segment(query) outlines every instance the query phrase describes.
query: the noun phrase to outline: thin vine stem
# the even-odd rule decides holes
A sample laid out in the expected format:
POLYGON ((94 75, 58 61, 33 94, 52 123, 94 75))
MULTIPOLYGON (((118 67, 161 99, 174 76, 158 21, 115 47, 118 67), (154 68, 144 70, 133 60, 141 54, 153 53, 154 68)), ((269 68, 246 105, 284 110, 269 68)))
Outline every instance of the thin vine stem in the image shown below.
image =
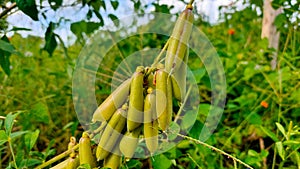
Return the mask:
POLYGON ((187 155, 192 161, 193 162, 194 162, 196 166, 200 169, 202 169, 202 168, 196 161, 188 152, 187 155))
POLYGON ((159 62, 162 55, 165 50, 166 52, 167 46, 168 48, 169 42, 170 41, 168 38, 168 40, 159 54, 155 59, 151 67, 156 67, 156 66, 159 62))
POLYGON ((10 150, 12 155, 13 161, 13 163, 16 169, 18 169, 16 162, 16 160, 13 150, 11 142, 11 138, 9 136, 8 142, 10 150))
POLYGON ((192 86, 191 84, 188 90, 184 100, 181 106, 180 105, 180 109, 179 109, 177 114, 174 120, 175 124, 181 116, 181 114, 183 110, 183 108, 187 101, 188 97, 190 94, 192 87, 192 86))
POLYGON ((191 1, 187 4, 192 5, 194 2, 194 0, 189 0, 191 1))
POLYGON ((56 156, 48 161, 45 162, 35 168, 36 169, 40 169, 44 168, 53 163, 67 156, 79 148, 79 144, 76 145, 72 148, 56 156))
POLYGON ((191 141, 196 142, 194 143, 199 144, 209 148, 219 153, 224 155, 241 164, 250 169, 254 169, 254 168, 237 158, 225 152, 224 151, 217 148, 201 141, 188 136, 187 136, 177 133, 178 136, 191 141))

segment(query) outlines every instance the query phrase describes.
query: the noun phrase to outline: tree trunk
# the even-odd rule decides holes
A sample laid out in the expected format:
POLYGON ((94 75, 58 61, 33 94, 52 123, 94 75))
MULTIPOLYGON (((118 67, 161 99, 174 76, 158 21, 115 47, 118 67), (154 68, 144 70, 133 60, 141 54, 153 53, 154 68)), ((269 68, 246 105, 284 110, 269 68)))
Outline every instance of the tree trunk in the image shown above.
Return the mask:
POLYGON ((276 10, 271 6, 272 0, 265 0, 264 3, 263 18, 262 29, 261 38, 268 38, 269 44, 269 48, 274 48, 276 51, 276 52, 272 54, 273 60, 272 58, 271 65, 271 66, 273 70, 276 68, 277 61, 277 49, 278 51, 280 33, 278 32, 276 27, 274 24, 275 19, 281 12, 282 14, 282 9, 281 7, 276 10))

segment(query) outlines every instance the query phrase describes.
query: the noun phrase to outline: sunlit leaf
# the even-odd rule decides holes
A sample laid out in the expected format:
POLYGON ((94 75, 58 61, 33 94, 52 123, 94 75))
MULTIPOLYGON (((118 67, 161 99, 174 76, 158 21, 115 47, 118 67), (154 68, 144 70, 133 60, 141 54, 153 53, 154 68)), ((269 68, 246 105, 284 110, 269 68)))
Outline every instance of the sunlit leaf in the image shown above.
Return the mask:
POLYGON ((19 131, 11 133, 11 137, 10 135, 11 139, 13 139, 22 135, 28 133, 28 131, 19 131))
POLYGON ((10 113, 8 114, 5 119, 5 125, 6 135, 9 136, 10 136, 13 125, 15 118, 21 113, 19 112, 14 114, 10 113))
POLYGON ((4 130, 0 130, 0 145, 2 145, 8 141, 8 136, 7 136, 5 131, 4 130))
POLYGON ((284 150, 282 142, 280 141, 281 142, 276 142, 276 147, 278 151, 278 153, 282 160, 285 160, 285 150, 284 150))
POLYGON ((25 144, 28 151, 30 151, 32 149, 36 142, 38 138, 40 130, 39 132, 38 128, 35 132, 31 132, 25 135, 25 144))
POLYGON ((284 128, 280 123, 276 122, 276 125, 279 130, 284 136, 287 140, 288 139, 284 128))
POLYGON ((260 126, 260 129, 268 136, 275 142, 279 141, 279 140, 275 134, 273 132, 266 128, 262 126, 260 126))
POLYGON ((154 156, 151 158, 152 164, 154 169, 167 169, 171 167, 172 163, 170 159, 169 159, 164 155, 163 154, 159 154, 159 155, 154 156))

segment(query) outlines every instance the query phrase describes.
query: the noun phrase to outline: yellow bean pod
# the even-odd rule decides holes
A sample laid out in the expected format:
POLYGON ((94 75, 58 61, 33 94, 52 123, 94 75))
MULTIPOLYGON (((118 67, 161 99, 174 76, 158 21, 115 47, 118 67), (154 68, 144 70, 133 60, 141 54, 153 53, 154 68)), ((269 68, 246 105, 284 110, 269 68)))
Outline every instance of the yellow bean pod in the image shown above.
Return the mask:
POLYGON ((157 150, 158 146, 158 124, 156 110, 156 98, 152 88, 148 88, 147 93, 148 93, 145 99, 144 108, 144 134, 146 145, 151 154, 152 154, 157 150))
POLYGON ((172 87, 171 78, 172 77, 168 76, 167 81, 167 106, 166 115, 165 126, 165 130, 169 127, 172 120, 173 110, 173 106, 172 87))
POLYGON ((114 92, 110 94, 108 98, 97 108, 93 115, 92 121, 94 122, 97 121, 108 121, 116 110, 122 106, 125 102, 126 101, 129 94, 130 88, 131 79, 128 79, 122 83, 114 92))
POLYGON ((75 154, 77 153, 71 153, 69 159, 66 169, 78 169, 76 168, 80 165, 80 161, 77 155, 75 154))
POLYGON ((118 109, 113 115, 107 125, 103 132, 102 137, 101 135, 100 141, 97 147, 96 154, 97 160, 102 160, 108 156, 118 142, 118 140, 121 135, 121 133, 125 126, 126 120, 126 115, 127 105, 123 105, 122 108, 118 109))
POLYGON ((129 132, 132 131, 141 125, 143 118, 143 102, 144 98, 143 93, 144 73, 144 67, 140 66, 138 66, 132 78, 132 82, 130 88, 129 105, 127 119, 127 129, 129 132))
POLYGON ((96 167, 96 162, 92 153, 91 146, 90 138, 87 132, 83 132, 82 136, 79 141, 79 156, 80 164, 88 164, 92 167, 90 168, 96 167))
POLYGON ((172 90, 171 79, 167 72, 163 69, 163 65, 159 64, 161 65, 158 65, 158 69, 155 76, 156 82, 156 112, 157 114, 159 127, 164 131, 167 129, 171 121, 172 117, 173 108, 172 101, 172 90))
POLYGON ((186 94, 186 85, 187 69, 188 53, 189 50, 187 48, 186 53, 184 59, 184 63, 181 64, 179 69, 172 75, 171 74, 172 88, 173 96, 179 101, 183 101, 186 94))
POLYGON ((51 169, 66 169, 69 161, 69 158, 65 160, 50 168, 51 169))
POLYGON ((112 169, 118 169, 121 163, 121 159, 119 147, 120 146, 116 145, 112 153, 109 154, 104 160, 103 167, 109 168, 112 169))
POLYGON ((188 5, 185 10, 181 13, 178 19, 175 24, 172 34, 169 40, 169 45, 167 51, 165 62, 165 66, 168 73, 177 71, 178 70, 185 55, 189 38, 192 30, 192 25, 194 18, 193 19, 192 6, 188 5))
POLYGON ((155 88, 154 81, 154 77, 153 73, 152 74, 151 72, 147 78, 147 86, 153 88, 155 88))
POLYGON ((76 144, 76 138, 72 136, 71 138, 70 136, 70 142, 68 144, 68 150, 72 149, 76 144))
POLYGON ((141 132, 142 127, 139 127, 137 128, 131 132, 128 132, 128 130, 122 138, 119 145, 120 149, 120 150, 124 156, 128 158, 132 158, 138 145, 139 136, 141 132))

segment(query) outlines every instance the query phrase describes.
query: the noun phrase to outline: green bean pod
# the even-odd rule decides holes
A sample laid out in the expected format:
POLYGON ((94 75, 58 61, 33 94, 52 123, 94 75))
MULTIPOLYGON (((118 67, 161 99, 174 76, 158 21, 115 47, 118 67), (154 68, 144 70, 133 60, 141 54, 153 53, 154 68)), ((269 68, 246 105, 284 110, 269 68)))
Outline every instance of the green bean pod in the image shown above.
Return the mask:
POLYGON ((104 160, 103 167, 109 168, 112 169, 118 169, 121 163, 121 159, 119 147, 120 146, 116 145, 112 153, 109 154, 104 160))
POLYGON ((102 160, 108 156, 118 142, 119 137, 120 138, 122 130, 124 129, 126 121, 126 115, 127 105, 123 105, 122 108, 118 109, 113 115, 107 125, 103 132, 102 137, 101 135, 100 141, 97 147, 96 153, 97 161, 102 160))
POLYGON ((92 168, 95 167, 96 167, 96 163, 94 157, 92 153, 91 148, 90 138, 87 132, 83 132, 82 136, 79 141, 79 156, 80 164, 89 164, 92 168))
POLYGON ((140 128, 137 128, 131 132, 128 132, 128 130, 122 138, 119 145, 120 149, 120 150, 124 156, 128 158, 132 158, 138 145, 139 136, 141 132, 142 127, 138 127, 140 128))
POLYGON ((132 82, 130 88, 129 105, 127 119, 127 129, 129 132, 140 126, 142 122, 143 118, 143 102, 144 98, 143 93, 144 73, 144 67, 140 66, 138 66, 132 78, 132 82))
POLYGON ((148 88, 147 93, 148 93, 145 99, 144 108, 144 134, 146 145, 151 154, 152 154, 157 150, 158 146, 158 124, 156 110, 156 98, 152 88, 148 88))
POLYGON ((153 73, 150 73, 147 78, 147 86, 153 88, 155 88, 154 81, 154 77, 153 73))
POLYGON ((188 52, 189 51, 187 48, 186 53, 184 59, 184 63, 181 64, 179 70, 173 73, 175 74, 171 75, 172 87, 172 91, 173 95, 177 100, 182 102, 184 100, 186 93, 186 84, 187 70, 188 52))
POLYGON ((157 70, 155 75, 156 83, 156 112, 157 114, 159 127, 164 131, 167 129, 171 121, 172 117, 173 108, 172 101, 172 90, 171 79, 170 77, 163 67, 163 65, 159 65, 158 70, 157 70))
POLYGON ((172 34, 169 40, 169 45, 167 51, 165 62, 166 71, 169 73, 174 72, 178 70, 185 55, 186 49, 187 49, 188 41, 190 37, 192 29, 192 25, 194 18, 193 19, 192 6, 188 5, 185 10, 181 13, 178 19, 175 24, 172 34))
POLYGON ((93 115, 92 121, 94 122, 97 121, 107 121, 112 117, 113 113, 125 103, 129 94, 130 88, 131 79, 128 79, 122 83, 118 88, 109 95, 106 99, 96 110, 93 115))

